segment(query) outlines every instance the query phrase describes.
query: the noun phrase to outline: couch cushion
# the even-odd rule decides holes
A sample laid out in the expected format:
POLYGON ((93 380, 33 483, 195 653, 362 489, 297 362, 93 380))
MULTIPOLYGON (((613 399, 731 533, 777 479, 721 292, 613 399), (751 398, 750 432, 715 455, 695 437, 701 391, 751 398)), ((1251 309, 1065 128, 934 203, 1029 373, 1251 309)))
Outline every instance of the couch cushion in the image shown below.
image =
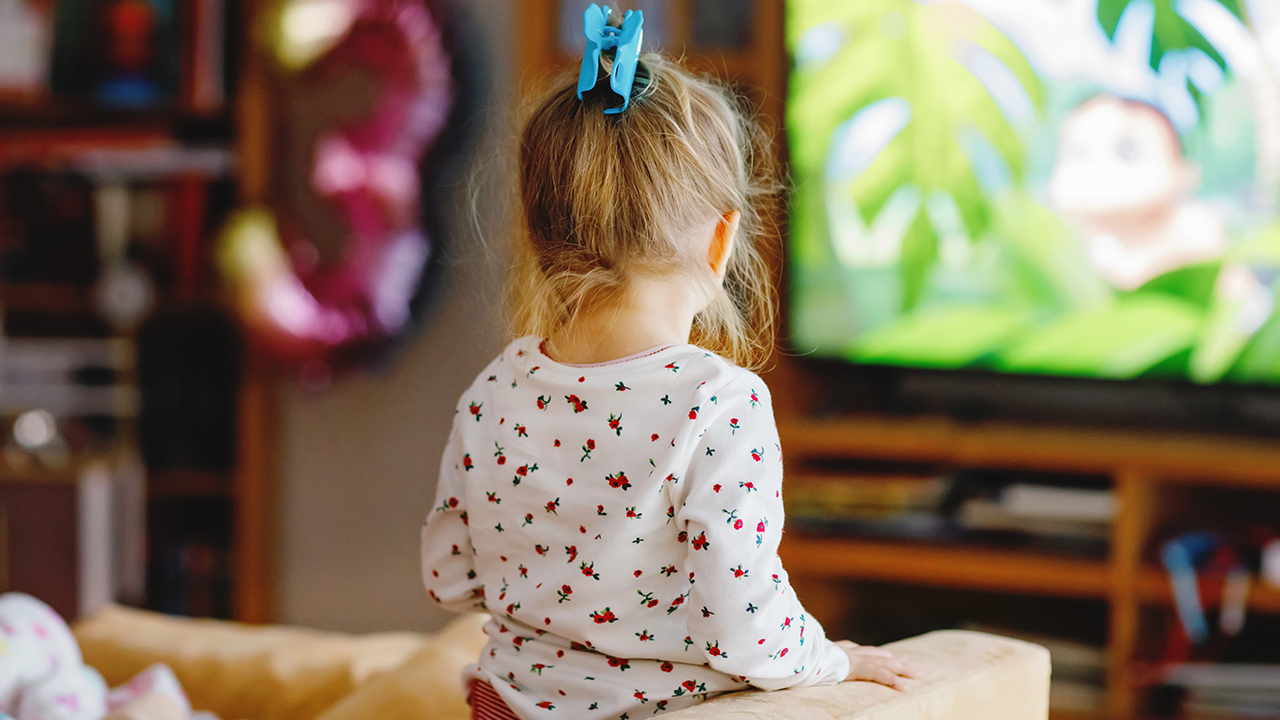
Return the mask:
POLYGON ((835 686, 815 687, 769 693, 753 691, 730 694, 701 705, 664 715, 672 720, 1042 720, 1048 716, 1049 652, 1038 645, 982 633, 949 630, 933 632, 884 646, 916 664, 921 672, 904 693, 870 682, 852 682, 835 686))
POLYGON ((390 633, 359 636, 294 628, 249 626, 223 621, 185 619, 118 607, 107 607, 73 627, 87 663, 100 671, 111 686, 119 685, 156 662, 166 663, 174 670, 195 709, 211 711, 224 718, 246 718, 252 720, 311 720, 380 672, 396 668, 429 643, 429 637, 411 633, 390 633))
POLYGON ((476 662, 487 640, 482 628, 489 616, 476 614, 457 620, 439 634, 432 636, 432 641, 399 668, 375 677, 322 715, 319 720, 469 720, 471 708, 466 704, 461 675, 465 667, 476 662))

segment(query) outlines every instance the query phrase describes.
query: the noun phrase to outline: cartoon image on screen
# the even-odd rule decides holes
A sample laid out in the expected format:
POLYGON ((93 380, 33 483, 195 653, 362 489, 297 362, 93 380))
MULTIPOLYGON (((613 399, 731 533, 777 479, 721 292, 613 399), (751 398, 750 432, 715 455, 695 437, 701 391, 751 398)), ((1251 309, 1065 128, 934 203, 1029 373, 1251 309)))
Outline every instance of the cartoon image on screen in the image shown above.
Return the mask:
POLYGON ((788 44, 793 63, 787 119, 795 187, 791 215, 791 339, 797 350, 871 364, 1124 379, 1150 377, 1250 384, 1280 384, 1280 313, 1274 312, 1280 263, 1280 45, 1261 40, 1280 35, 1280 5, 1246 0, 864 0, 788 0, 788 44))

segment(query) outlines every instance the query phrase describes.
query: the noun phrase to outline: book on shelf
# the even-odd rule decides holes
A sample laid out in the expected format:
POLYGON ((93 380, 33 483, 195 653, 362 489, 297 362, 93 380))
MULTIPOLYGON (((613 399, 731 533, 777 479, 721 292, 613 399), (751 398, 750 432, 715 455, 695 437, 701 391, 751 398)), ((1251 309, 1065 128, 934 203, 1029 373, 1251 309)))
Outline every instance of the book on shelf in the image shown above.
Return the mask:
POLYGON ((26 0, 0 0, 0 98, 11 98, 19 100, 29 100, 39 97, 47 90, 50 58, 51 32, 50 15, 43 3, 30 2, 26 0))
POLYGON ((863 517, 883 517, 905 512, 935 510, 943 503, 950 486, 947 476, 880 473, 804 475, 787 488, 787 502, 799 512, 809 516, 825 516, 834 517, 852 515, 863 517))
POLYGON ((1110 528, 1108 524, 1030 517, 1014 512, 1004 502, 983 498, 971 498, 961 503, 956 515, 957 524, 964 529, 979 531, 1017 532, 1035 535, 1070 538, 1091 539, 1107 539, 1110 528))
POLYGON ((213 114, 222 111, 226 98, 226 28, 227 10, 225 0, 188 0, 183 4, 182 73, 180 92, 183 106, 199 114, 213 114))
POLYGON ((1024 482, 1010 482, 1000 475, 893 472, 855 472, 847 473, 801 474, 787 489, 788 513, 795 527, 809 532, 1019 548, 1069 554, 1096 556, 1106 552, 1116 502, 1110 490, 1024 482))
POLYGON ((1106 524, 1113 520, 1117 511, 1117 502, 1113 491, 1109 489, 1076 488, 1034 483, 1015 483, 1005 488, 1000 494, 1000 504, 1010 516, 1029 519, 1084 524, 1106 524))
MULTIPOLYGON (((132 110, 169 106, 206 116, 224 111, 227 96, 230 25, 228 24, 229 0, 59 0, 52 15, 51 43, 46 41, 37 58, 27 51, 21 54, 23 77, 38 76, 54 98, 88 100, 101 105, 132 110)), ((24 5, 24 0, 0 0, 0 17, 10 4, 24 5)), ((34 31, 25 27, 21 36, 29 46, 34 31)), ((0 62, 7 56, 0 50, 0 62)))
POLYGON ((942 540, 953 539, 953 527, 939 511, 952 485, 948 476, 935 474, 879 472, 855 472, 840 474, 831 473, 802 475, 788 486, 786 496, 790 524, 797 528, 813 532, 860 535, 896 539, 921 539, 942 540))
POLYGON ((1166 714, 1180 712, 1186 718, 1235 717, 1280 718, 1280 664, 1185 663, 1171 666, 1165 669, 1164 683, 1160 690, 1162 696, 1175 698, 1163 709, 1166 714))
POLYGON ((127 377, 134 365, 133 344, 124 339, 48 338, 2 338, 0 342, 0 413, 14 415, 32 409, 40 409, 58 417, 102 416, 113 418, 132 418, 138 414, 139 400, 137 386, 127 377))

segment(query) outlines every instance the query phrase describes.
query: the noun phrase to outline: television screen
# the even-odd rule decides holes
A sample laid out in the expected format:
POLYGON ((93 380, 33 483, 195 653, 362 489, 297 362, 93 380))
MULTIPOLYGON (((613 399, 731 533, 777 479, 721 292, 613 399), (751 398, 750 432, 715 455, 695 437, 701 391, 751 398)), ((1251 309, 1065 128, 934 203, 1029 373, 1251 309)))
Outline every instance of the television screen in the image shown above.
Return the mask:
POLYGON ((1280 263, 1280 4, 1269 0, 787 0, 787 43, 792 61, 786 121, 795 182, 791 211, 790 337, 797 352, 868 364, 1121 379, 1170 378, 1205 383, 1280 384, 1280 312, 1275 311, 1280 263))

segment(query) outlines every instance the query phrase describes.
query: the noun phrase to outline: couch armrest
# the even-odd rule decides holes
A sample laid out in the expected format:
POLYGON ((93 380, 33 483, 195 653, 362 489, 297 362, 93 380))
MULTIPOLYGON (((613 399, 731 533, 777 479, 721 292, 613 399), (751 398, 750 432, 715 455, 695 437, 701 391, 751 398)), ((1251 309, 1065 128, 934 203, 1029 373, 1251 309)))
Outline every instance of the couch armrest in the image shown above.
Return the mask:
POLYGON ((904 693, 866 681, 767 693, 756 691, 734 693, 694 707, 664 715, 672 720, 1037 720, 1047 719, 1050 667, 1048 651, 1039 645, 977 632, 948 630, 934 632, 886 645, 888 649, 916 664, 921 674, 904 693))

